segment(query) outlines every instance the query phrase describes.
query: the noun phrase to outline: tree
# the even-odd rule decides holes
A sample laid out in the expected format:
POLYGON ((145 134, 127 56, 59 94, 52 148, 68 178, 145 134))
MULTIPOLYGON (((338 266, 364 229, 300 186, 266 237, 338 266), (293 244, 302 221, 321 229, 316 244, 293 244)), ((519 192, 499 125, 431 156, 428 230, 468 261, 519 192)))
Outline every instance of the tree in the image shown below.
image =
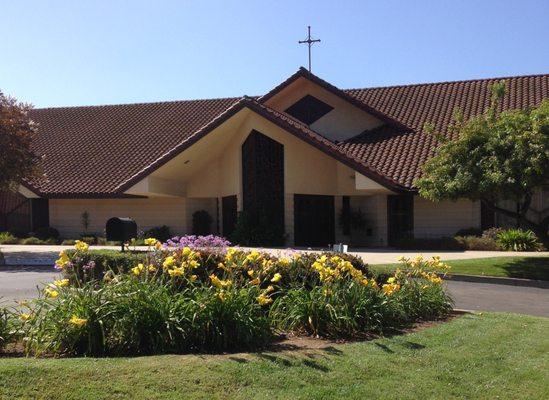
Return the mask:
MULTIPOLYGON (((450 200, 465 198, 475 201, 480 200, 490 209, 498 213, 515 218, 522 225, 535 231, 544 242, 548 242, 549 216, 540 221, 532 221, 526 216, 530 209, 534 193, 549 182, 549 99, 545 100, 536 108, 498 112, 498 106, 505 92, 504 81, 492 86, 492 101, 486 112, 465 121, 460 111, 454 112, 454 121, 449 130, 450 136, 435 135, 441 143, 435 155, 424 164, 422 177, 415 182, 421 196, 433 201, 450 200), (516 210, 509 210, 500 206, 504 200, 513 200, 517 205, 516 210), (456 138, 449 141, 448 137, 456 138)), ((434 132, 433 125, 426 125, 425 130, 434 132)))
POLYGON ((27 104, 17 102, 14 98, 4 95, 0 90, 0 191, 16 189, 23 179, 35 176, 40 172, 38 166, 39 158, 34 153, 31 148, 31 143, 36 133, 37 128, 33 122, 28 118, 27 113, 31 106, 27 104))

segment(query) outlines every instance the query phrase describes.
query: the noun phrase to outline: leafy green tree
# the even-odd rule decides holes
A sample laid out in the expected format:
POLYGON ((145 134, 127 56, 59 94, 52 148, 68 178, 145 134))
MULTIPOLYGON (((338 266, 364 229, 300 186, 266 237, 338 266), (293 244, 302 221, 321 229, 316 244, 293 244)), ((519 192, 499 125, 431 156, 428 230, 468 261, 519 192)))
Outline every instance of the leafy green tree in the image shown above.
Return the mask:
MULTIPOLYGON (((454 115, 454 122, 449 129, 448 135, 435 134, 441 143, 434 157, 425 163, 422 177, 415 182, 421 196, 433 201, 450 200, 465 198, 475 201, 480 200, 488 207, 496 212, 516 219, 521 225, 533 229, 544 242, 548 243, 549 216, 540 221, 533 221, 527 217, 534 193, 549 182, 549 99, 545 100, 536 108, 498 112, 498 106, 505 92, 505 83, 501 82, 492 86, 492 103, 483 114, 465 120, 458 110, 454 115), (517 205, 516 210, 509 210, 500 206, 504 200, 513 200, 517 205)), ((433 125, 426 125, 425 130, 434 132, 433 125)))
POLYGON ((0 191, 16 189, 23 179, 35 176, 39 173, 38 163, 40 159, 34 153, 31 148, 31 143, 36 133, 36 125, 28 118, 27 113, 31 106, 27 104, 17 102, 15 99, 4 95, 0 90, 0 191))

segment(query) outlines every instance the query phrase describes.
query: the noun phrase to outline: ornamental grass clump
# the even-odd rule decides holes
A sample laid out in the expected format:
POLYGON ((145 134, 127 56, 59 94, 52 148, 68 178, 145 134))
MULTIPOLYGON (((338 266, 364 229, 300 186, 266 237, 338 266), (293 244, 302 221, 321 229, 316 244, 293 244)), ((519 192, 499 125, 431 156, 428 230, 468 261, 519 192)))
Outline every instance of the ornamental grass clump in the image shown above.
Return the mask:
POLYGON ((265 311, 256 299, 260 292, 256 287, 236 288, 227 287, 221 290, 212 285, 190 283, 186 288, 175 290, 171 284, 158 279, 139 280, 129 275, 122 275, 99 288, 90 282, 78 287, 69 286, 57 288, 54 296, 48 294, 32 303, 28 312, 22 313, 20 330, 27 353, 36 355, 53 354, 98 356, 111 355, 132 355, 243 350, 265 346, 272 338, 271 328, 265 311))
POLYGON ((451 299, 443 292, 442 281, 437 272, 446 271, 448 267, 437 258, 428 261, 420 257, 414 260, 401 259, 402 267, 383 284, 367 277, 336 255, 330 258, 320 257, 313 266, 322 284, 311 289, 294 287, 281 294, 271 307, 270 316, 274 324, 281 329, 333 338, 348 337, 359 337, 373 333, 382 333, 402 328, 419 319, 430 319, 446 317, 452 308, 451 299))
POLYGON ((509 229, 501 231, 497 235, 497 242, 504 250, 511 251, 540 251, 543 247, 534 232, 530 230, 525 231, 520 229, 509 229))
POLYGON ((10 340, 11 335, 10 332, 10 318, 11 314, 6 308, 0 307, 0 351, 1 353, 4 347, 10 340))

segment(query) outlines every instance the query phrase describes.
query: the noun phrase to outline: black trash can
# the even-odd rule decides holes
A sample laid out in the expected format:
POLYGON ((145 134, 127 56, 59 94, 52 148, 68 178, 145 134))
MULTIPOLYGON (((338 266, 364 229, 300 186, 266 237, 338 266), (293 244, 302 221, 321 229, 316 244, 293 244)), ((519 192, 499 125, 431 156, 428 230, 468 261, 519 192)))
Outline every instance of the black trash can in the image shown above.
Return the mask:
POLYGON ((122 247, 122 251, 124 251, 124 243, 128 242, 132 239, 137 237, 137 226, 136 222, 132 219, 128 217, 113 217, 108 220, 106 224, 106 235, 107 241, 116 241, 121 242, 122 247))

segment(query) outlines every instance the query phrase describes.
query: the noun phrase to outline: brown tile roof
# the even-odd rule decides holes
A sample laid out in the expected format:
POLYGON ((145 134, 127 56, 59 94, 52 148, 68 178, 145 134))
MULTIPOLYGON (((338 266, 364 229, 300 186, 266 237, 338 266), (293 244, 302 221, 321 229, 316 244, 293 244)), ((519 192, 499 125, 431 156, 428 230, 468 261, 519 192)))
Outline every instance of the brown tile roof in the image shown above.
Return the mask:
POLYGON ((41 194, 49 197, 86 196, 112 196, 122 192, 117 189, 121 183, 126 181, 170 150, 187 139, 198 130, 239 100, 239 98, 181 101, 156 103, 37 109, 30 111, 30 117, 39 124, 39 133, 34 144, 37 153, 44 154, 43 167, 48 179, 38 182, 29 182, 31 188, 41 194))
MULTIPOLYGON (((432 137, 421 132, 426 121, 437 123, 440 130, 445 131, 455 107, 460 105, 466 116, 481 113, 488 103, 489 95, 488 85, 497 80, 482 80, 364 89, 341 90, 302 69, 257 101, 252 98, 233 98, 87 107, 37 109, 30 112, 30 117, 40 124, 38 137, 34 144, 36 151, 45 155, 43 164, 47 180, 28 182, 29 188, 46 197, 102 197, 123 196, 124 191, 143 177, 181 152, 244 107, 251 109, 328 154, 378 182, 395 190, 411 190, 413 180, 419 176, 421 164, 432 154, 436 144, 432 137), (269 108, 260 103, 300 76, 307 77, 341 97, 386 121, 387 125, 373 131, 366 132, 344 143, 334 143, 288 115, 269 108)), ((549 98, 549 75, 506 78, 509 88, 504 103, 504 108, 516 108, 536 105, 544 98, 549 98)))
POLYGON ((549 74, 539 75, 460 81, 362 89, 344 90, 348 94, 412 129, 393 129, 387 126, 365 133, 340 144, 342 149, 402 185, 412 189, 414 180, 420 176, 423 163, 434 153, 437 143, 433 136, 422 132, 425 122, 434 123, 438 132, 448 134, 448 127, 451 122, 454 109, 460 108, 466 118, 482 113, 489 105, 491 93, 489 87, 493 82, 506 81, 506 94, 499 109, 516 109, 536 106, 544 99, 549 98, 549 74))
POLYGON ((192 135, 148 165, 117 188, 117 192, 123 192, 153 171, 179 154, 242 109, 247 108, 255 112, 263 117, 329 155, 378 182, 397 191, 405 189, 396 182, 379 173, 373 168, 366 167, 363 162, 348 154, 336 144, 311 129, 305 124, 285 113, 273 109, 261 103, 254 98, 245 96, 192 135))

